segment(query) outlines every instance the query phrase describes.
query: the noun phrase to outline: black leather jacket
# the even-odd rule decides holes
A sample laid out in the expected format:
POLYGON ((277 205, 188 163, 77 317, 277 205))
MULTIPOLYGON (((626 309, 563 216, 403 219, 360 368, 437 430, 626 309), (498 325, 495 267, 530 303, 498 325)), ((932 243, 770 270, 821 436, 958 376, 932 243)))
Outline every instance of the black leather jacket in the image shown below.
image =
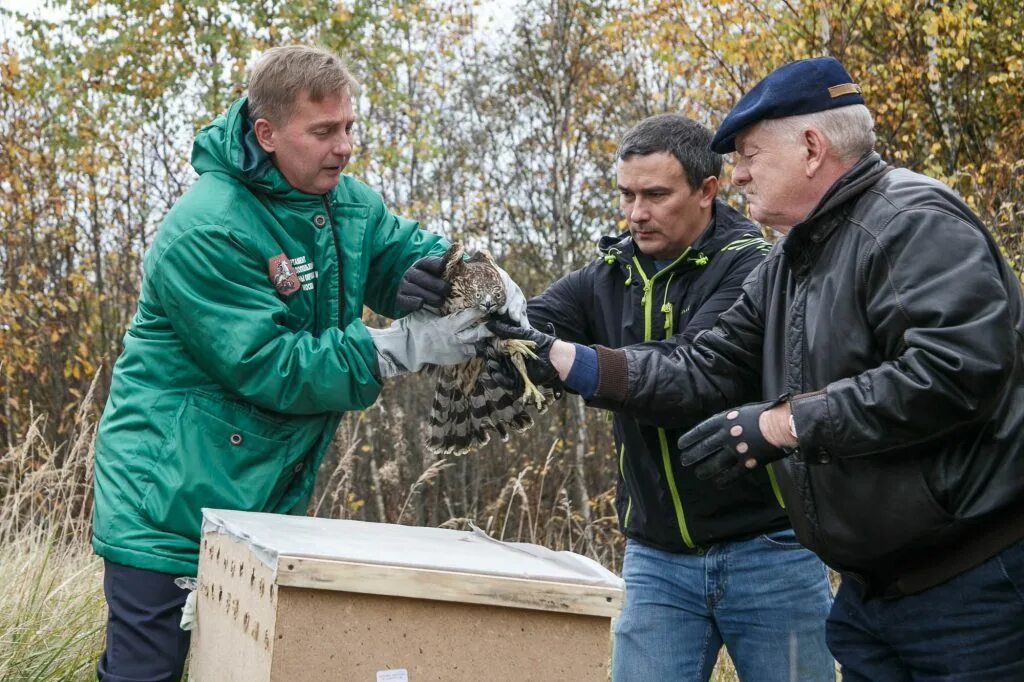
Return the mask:
POLYGON ((725 409, 741 403, 790 394, 800 448, 774 466, 798 538, 833 567, 867 583, 872 593, 899 595, 927 589, 984 561, 1024 536, 1024 309, 1020 282, 977 217, 947 186, 906 170, 891 170, 872 152, 838 181, 808 218, 789 233, 744 284, 744 294, 715 327, 669 357, 652 351, 599 349, 599 400, 640 413, 673 404, 681 413, 725 409))

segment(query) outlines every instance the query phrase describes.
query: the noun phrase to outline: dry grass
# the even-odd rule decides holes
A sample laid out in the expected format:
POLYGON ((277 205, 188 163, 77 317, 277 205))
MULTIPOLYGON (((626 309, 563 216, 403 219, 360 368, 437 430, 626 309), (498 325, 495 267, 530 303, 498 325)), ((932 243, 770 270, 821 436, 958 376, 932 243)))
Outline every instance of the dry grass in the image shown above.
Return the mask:
POLYGON ((101 586, 102 564, 84 543, 68 543, 58 536, 37 534, 5 547, 0 562, 0 572, 4 577, 0 590, 0 680, 95 680, 94 664, 102 647, 105 610, 101 586))
MULTIPOLYGON (((47 443, 41 434, 42 417, 34 421, 20 444, 0 459, 0 563, 0 680, 95 680, 94 664, 102 646, 105 610, 102 593, 102 562, 91 553, 88 541, 91 498, 93 424, 84 410, 78 417, 79 430, 65 443, 57 446, 47 443)), ((92 401, 91 391, 84 404, 92 401)))

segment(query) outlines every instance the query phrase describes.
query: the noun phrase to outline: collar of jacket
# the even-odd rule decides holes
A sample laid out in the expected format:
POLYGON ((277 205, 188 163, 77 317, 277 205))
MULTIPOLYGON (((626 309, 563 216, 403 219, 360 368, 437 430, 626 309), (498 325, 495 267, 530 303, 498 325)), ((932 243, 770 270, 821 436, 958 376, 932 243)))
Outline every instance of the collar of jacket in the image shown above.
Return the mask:
MULTIPOLYGON (((696 264, 706 264, 715 254, 737 236, 731 230, 743 216, 720 200, 716 198, 709 224, 690 248, 691 256, 682 261, 696 264)), ((627 231, 619 234, 604 236, 598 242, 598 254, 609 264, 619 263, 622 267, 631 268, 634 255, 646 268, 649 264, 653 269, 653 259, 638 250, 629 232, 627 231)), ((671 267, 676 269, 682 266, 680 262, 671 267)))
MULTIPOLYGON (((257 141, 254 129, 249 118, 247 97, 242 97, 234 102, 226 112, 200 130, 193 145, 191 160, 192 166, 199 175, 209 172, 220 172, 230 175, 256 194, 263 195, 280 202, 311 203, 322 205, 323 196, 302 192, 289 184, 257 141)), ((334 189, 328 194, 332 195, 338 190, 334 189)))
POLYGON ((793 262, 800 262, 800 255, 813 245, 825 241, 844 220, 848 205, 858 198, 892 168, 885 163, 877 153, 872 151, 867 154, 855 165, 835 182, 805 219, 793 227, 786 237, 782 248, 787 257, 793 262))

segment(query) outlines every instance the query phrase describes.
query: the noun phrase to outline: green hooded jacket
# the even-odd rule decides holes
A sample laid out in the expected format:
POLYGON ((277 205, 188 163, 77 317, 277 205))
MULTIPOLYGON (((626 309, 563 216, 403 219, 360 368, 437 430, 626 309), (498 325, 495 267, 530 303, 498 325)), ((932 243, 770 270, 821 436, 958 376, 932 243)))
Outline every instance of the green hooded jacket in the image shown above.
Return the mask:
POLYGON ((143 281, 137 311, 126 334, 96 439, 93 547, 99 555, 120 564, 172 574, 195 575, 202 507, 302 514, 310 496, 317 468, 344 412, 370 407, 380 390, 374 346, 360 318, 364 304, 387 317, 401 316, 393 306, 399 280, 412 263, 425 255, 445 252, 445 240, 389 213, 377 193, 343 174, 337 187, 326 195, 309 195, 291 187, 255 141, 244 97, 197 135, 191 160, 200 178, 172 207, 144 258, 143 281))

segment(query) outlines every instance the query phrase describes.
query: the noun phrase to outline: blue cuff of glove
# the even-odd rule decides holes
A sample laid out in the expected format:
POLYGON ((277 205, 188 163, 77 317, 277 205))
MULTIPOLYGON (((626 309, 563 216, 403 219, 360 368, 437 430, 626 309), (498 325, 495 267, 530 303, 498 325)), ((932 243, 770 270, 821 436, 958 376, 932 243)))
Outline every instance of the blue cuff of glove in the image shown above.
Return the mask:
POLYGON ((575 359, 569 373, 564 382, 565 386, 581 395, 584 399, 588 400, 592 398, 596 391, 598 383, 598 372, 597 353, 593 348, 579 344, 575 344, 575 359))

